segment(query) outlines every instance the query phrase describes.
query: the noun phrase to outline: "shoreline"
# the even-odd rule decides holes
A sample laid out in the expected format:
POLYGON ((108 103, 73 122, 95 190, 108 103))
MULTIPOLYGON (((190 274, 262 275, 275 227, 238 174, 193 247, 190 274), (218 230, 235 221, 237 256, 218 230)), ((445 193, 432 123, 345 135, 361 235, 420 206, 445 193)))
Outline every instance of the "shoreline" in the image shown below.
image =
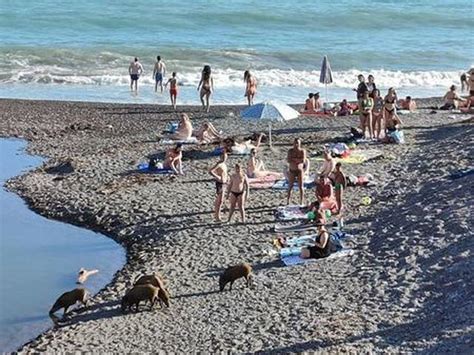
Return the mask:
MULTIPOLYGON (((172 305, 178 307, 178 319, 185 319, 189 311, 194 315, 204 314, 193 308, 196 304, 223 315, 225 311, 197 299, 200 288, 215 285, 216 280, 200 275, 205 269, 212 270, 249 257, 227 239, 221 225, 209 223, 210 215, 203 216, 202 205, 186 197, 198 196, 185 187, 209 180, 203 166, 215 161, 214 157, 203 159, 206 148, 199 147, 185 155, 185 164, 189 164, 189 175, 178 185, 180 178, 156 177, 136 178, 120 174, 132 168, 131 160, 140 159, 139 155, 162 149, 153 139, 158 131, 173 119, 174 113, 166 111, 166 106, 152 105, 158 112, 148 110, 152 104, 111 104, 80 102, 14 100, 0 99, 0 106, 5 106, 6 118, 1 124, 0 134, 19 135, 28 141, 27 151, 42 152, 49 158, 45 167, 53 167, 71 156, 75 165, 74 172, 56 181, 40 168, 13 179, 7 186, 25 200, 29 208, 41 215, 97 231, 113 239, 126 249, 127 261, 122 270, 118 271, 111 282, 94 297, 93 307, 105 303, 101 310, 94 309, 73 316, 71 325, 47 331, 22 347, 22 351, 66 350, 66 341, 73 333, 79 341, 88 341, 77 328, 84 330, 89 322, 95 329, 110 330, 107 320, 119 323, 126 327, 127 320, 138 329, 137 338, 144 340, 145 333, 140 332, 142 320, 163 319, 165 326, 155 325, 152 329, 161 330, 163 350, 192 349, 188 343, 173 344, 179 327, 173 324, 172 311, 141 312, 136 315, 119 316, 112 300, 118 300, 135 275, 159 268, 170 279, 172 295, 178 294, 172 305), (195 231, 209 239, 210 247, 216 255, 215 260, 196 256, 181 239, 201 240, 185 230, 195 231), (185 200, 189 211, 176 214, 175 205, 168 204, 178 197, 185 200), (156 201, 148 195, 156 187, 163 195, 163 206, 156 207, 156 201), (28 118, 13 119, 24 110, 26 105, 35 113, 28 118), (186 263, 180 270, 154 260, 162 257, 167 263, 186 263), (69 180, 76 195, 72 196, 63 185, 69 180), (163 190, 163 183, 178 189, 174 194, 163 190), (113 190, 103 199, 100 192, 103 186, 113 190), (52 197, 44 193, 56 194, 60 203, 51 204, 52 197), (162 334, 166 326, 172 327, 170 338, 162 334), (134 201, 134 194, 146 189, 140 196, 140 201, 134 201), (105 166, 97 163, 97 159, 110 159, 105 166), (118 193, 111 208, 108 198, 118 193), (81 199, 96 203, 93 209, 81 199), (106 176, 92 175, 95 168, 106 176), (87 191, 83 190, 84 183, 93 183, 87 191), (176 229, 172 222, 181 223, 184 227, 176 229), (112 113, 113 119, 106 116, 105 112, 119 110, 112 113), (130 206, 136 215, 132 216, 126 208, 130 206), (72 115, 61 119, 58 113, 72 115), (133 111, 120 112, 131 106, 133 111), (113 148, 100 140, 105 139, 113 148), (192 274, 197 266, 199 273, 192 274), (230 255, 223 255, 227 249, 230 255)), ((307 277, 310 270, 316 271, 320 262, 310 266, 273 269, 274 262, 258 256, 261 248, 267 246, 270 234, 257 223, 270 226, 273 220, 268 215, 276 200, 281 203, 281 193, 255 192, 264 201, 252 210, 255 201, 250 201, 251 226, 233 225, 228 226, 231 236, 243 238, 248 243, 252 261, 263 260, 257 272, 257 291, 261 286, 267 297, 276 295, 274 277, 278 283, 298 271, 307 277), (263 233, 265 238, 257 237, 263 233)), ((295 134, 302 134, 309 141, 315 133, 324 140, 330 140, 347 128, 341 121, 353 124, 356 118, 318 120, 305 119, 278 125, 275 130, 277 155, 265 147, 263 154, 266 158, 278 159, 295 134)), ((271 331, 258 332, 259 338, 253 342, 238 340, 236 344, 228 339, 228 326, 244 315, 238 310, 222 323, 224 330, 211 337, 209 350, 261 351, 267 347, 279 348, 279 339, 272 339, 271 331)), ((225 105, 212 109, 209 117, 195 106, 179 107, 178 112, 192 112, 192 121, 199 122, 209 118, 215 125, 245 136, 255 127, 264 129, 265 124, 255 125, 243 124, 235 117, 228 117, 229 112, 237 113, 240 106, 225 105)), ((235 298, 257 302, 261 300, 249 290, 237 289, 234 294, 226 293, 220 298, 210 291, 201 296, 228 308, 235 298)), ((429 124, 433 121, 438 123, 450 113, 441 112, 431 117, 425 111, 414 116, 429 124)), ((82 344, 82 348, 90 351, 120 349, 107 342, 103 344, 82 344)), ((306 349, 335 351, 346 347, 315 342, 306 349)), ((292 337, 291 343, 308 339, 309 333, 302 329, 297 337, 287 328, 279 330, 292 337)), ((377 350, 361 343, 344 345, 353 350, 377 350)), ((337 270, 344 270, 351 259, 335 261, 337 270)), ((410 145, 400 146, 383 146, 384 151, 391 147, 399 153, 407 150, 410 145)), ((213 199, 207 188, 198 190, 207 202, 213 199)), ((296 308, 301 311, 307 307, 308 300, 303 298, 296 308)), ((349 218, 355 220, 366 215, 359 209, 349 218)), ((348 198, 348 203, 354 207, 360 192, 348 198)), ((243 307, 258 318, 263 316, 254 309, 243 307)), ((195 340, 196 330, 187 326, 187 331, 195 340)), ((321 146, 320 140, 311 143, 311 148, 321 146)), ((286 314, 287 321, 296 324, 291 315, 286 314)), ((219 320, 211 317, 211 324, 219 324, 219 320)), ((122 346, 133 346, 133 342, 129 345, 124 338, 122 346)), ((369 235, 359 239, 368 243, 369 235)), ((148 350, 147 344, 138 350, 148 350)), ((198 325, 204 325, 193 316, 198 325)), ((374 162, 367 166, 375 169, 374 162)), ((425 106, 434 100, 427 99, 425 106)), ((317 280, 327 286, 324 280, 317 280)), ((393 163, 389 160, 382 165, 393 163)), ((355 172, 362 167, 354 167, 355 172)))

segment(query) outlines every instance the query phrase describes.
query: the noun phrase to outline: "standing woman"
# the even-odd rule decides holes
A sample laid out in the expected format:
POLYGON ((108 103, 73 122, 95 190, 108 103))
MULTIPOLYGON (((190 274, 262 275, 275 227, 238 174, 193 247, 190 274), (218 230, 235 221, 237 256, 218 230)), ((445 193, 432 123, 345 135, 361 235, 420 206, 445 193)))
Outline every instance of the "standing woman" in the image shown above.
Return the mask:
POLYGON ((362 118, 362 129, 364 136, 367 128, 369 132, 369 139, 373 139, 374 137, 373 131, 372 116, 372 111, 374 107, 374 103, 373 99, 369 96, 369 91, 366 91, 361 102, 361 110, 360 110, 362 118))
POLYGON ((366 83, 367 89, 369 92, 369 97, 374 98, 375 94, 375 90, 377 89, 374 81, 374 77, 373 75, 369 75, 368 78, 368 82, 366 83))
POLYGON ((374 95, 373 99, 374 101, 374 105, 372 113, 372 126, 374 137, 374 138, 379 139, 380 139, 380 135, 382 128, 382 123, 384 103, 384 99, 380 96, 380 91, 377 89, 374 90, 374 95))
POLYGON ((249 70, 244 71, 244 81, 246 84, 245 95, 243 96, 246 96, 248 101, 248 105, 250 106, 253 104, 253 100, 257 90, 257 82, 255 77, 251 74, 249 70))
POLYGON ((210 97, 214 89, 213 80, 211 73, 211 68, 209 65, 205 65, 202 71, 201 75, 201 79, 197 88, 198 92, 200 89, 200 99, 203 107, 208 113, 210 108, 210 97), (205 102, 204 100, 205 97, 205 102))
POLYGON ((242 222, 245 223, 245 203, 248 198, 249 192, 249 187, 246 175, 239 164, 236 164, 234 172, 232 176, 230 177, 227 190, 227 198, 230 199, 230 205, 228 221, 229 223, 231 220, 237 204, 241 215, 242 222))
POLYGON ((395 116, 398 120, 398 117, 396 113, 396 103, 398 100, 396 92, 394 88, 392 87, 393 88, 389 88, 388 92, 384 99, 383 118, 383 119, 385 126, 389 121, 391 122, 395 116))

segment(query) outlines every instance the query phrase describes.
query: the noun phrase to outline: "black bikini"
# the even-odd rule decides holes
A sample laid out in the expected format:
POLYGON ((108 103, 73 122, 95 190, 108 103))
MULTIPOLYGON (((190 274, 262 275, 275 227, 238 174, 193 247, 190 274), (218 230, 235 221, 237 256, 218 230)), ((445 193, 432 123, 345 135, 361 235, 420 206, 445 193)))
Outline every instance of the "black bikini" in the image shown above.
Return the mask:
POLYGON ((230 191, 230 193, 231 193, 237 198, 244 193, 244 190, 243 190, 239 192, 230 191))

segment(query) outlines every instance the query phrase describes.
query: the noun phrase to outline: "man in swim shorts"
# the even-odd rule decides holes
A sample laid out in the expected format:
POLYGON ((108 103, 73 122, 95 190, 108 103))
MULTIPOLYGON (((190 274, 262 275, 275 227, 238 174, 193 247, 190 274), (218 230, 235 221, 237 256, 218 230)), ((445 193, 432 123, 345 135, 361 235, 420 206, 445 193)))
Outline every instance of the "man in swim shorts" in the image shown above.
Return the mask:
POLYGON ((139 76, 144 72, 143 67, 139 61, 137 57, 135 57, 133 62, 131 62, 129 68, 129 72, 131 80, 131 86, 130 84, 131 91, 138 91, 138 82, 139 76), (133 89, 134 84, 135 85, 135 89, 133 89))
POLYGON ((293 143, 293 147, 288 151, 287 160, 289 166, 288 175, 288 183, 287 204, 289 204, 291 196, 295 181, 298 181, 298 185, 300 197, 299 201, 300 205, 303 205, 304 199, 304 163, 307 158, 307 154, 305 149, 301 148, 301 139, 296 138, 293 143))
POLYGON ((344 190, 347 186, 347 181, 345 176, 341 169, 342 163, 338 162, 335 167, 334 179, 335 183, 335 192, 337 208, 339 214, 340 214, 343 208, 343 192, 344 190))
POLYGON ((225 150, 221 155, 219 160, 209 171, 215 180, 216 196, 214 207, 214 215, 215 221, 222 222, 221 215, 221 211, 224 200, 224 192, 226 185, 228 181, 228 176, 226 163, 227 159, 227 154, 225 150))
POLYGON ((162 61, 160 56, 157 56, 157 60, 154 66, 153 75, 154 80, 155 78, 155 92, 157 92, 158 85, 160 85, 161 93, 163 92, 163 83, 164 77, 166 73, 166 66, 164 62, 162 61))

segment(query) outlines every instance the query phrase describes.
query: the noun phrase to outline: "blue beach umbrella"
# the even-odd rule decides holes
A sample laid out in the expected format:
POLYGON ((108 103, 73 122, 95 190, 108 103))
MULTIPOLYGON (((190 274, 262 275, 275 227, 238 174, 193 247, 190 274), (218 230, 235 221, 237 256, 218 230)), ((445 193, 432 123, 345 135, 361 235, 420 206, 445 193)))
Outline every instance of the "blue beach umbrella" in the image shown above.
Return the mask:
POLYGON ((242 119, 249 121, 253 121, 264 120, 269 122, 269 141, 270 147, 272 143, 271 136, 271 123, 275 121, 280 122, 287 121, 299 117, 299 112, 295 110, 289 106, 283 103, 274 101, 267 101, 269 102, 264 102, 253 105, 241 111, 240 115, 242 119))
POLYGON ((329 61, 327 56, 324 56, 323 59, 321 67, 320 77, 319 82, 325 84, 326 99, 326 103, 328 100, 328 94, 327 85, 333 82, 332 72, 329 61))

